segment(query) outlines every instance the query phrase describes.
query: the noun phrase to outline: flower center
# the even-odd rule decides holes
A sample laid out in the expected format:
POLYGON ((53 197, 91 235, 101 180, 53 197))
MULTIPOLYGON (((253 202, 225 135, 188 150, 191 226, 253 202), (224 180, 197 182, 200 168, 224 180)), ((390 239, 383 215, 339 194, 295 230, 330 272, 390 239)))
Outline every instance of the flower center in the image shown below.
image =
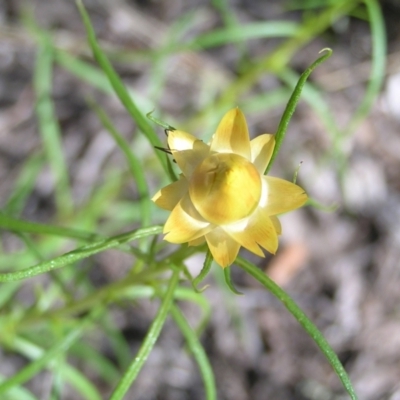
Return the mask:
POLYGON ((250 215, 255 209, 259 202, 261 194, 261 178, 259 173, 251 162, 239 155, 228 153, 219 153, 207 157, 195 170, 192 176, 189 186, 189 193, 192 201, 199 213, 207 220, 212 223, 219 225, 225 224, 237 221, 250 215))

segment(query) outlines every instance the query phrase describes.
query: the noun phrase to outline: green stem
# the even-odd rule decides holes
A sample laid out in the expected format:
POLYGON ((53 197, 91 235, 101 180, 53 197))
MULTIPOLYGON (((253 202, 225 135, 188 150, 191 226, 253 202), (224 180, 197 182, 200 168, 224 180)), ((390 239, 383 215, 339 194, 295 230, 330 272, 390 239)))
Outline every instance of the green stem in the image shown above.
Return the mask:
POLYGON ((175 304, 171 308, 171 314, 176 323, 184 336, 190 349, 198 364, 204 382, 206 397, 207 400, 216 400, 217 398, 215 382, 215 378, 209 361, 207 355, 196 334, 192 329, 184 316, 180 310, 175 304))
POLYGON ((257 280, 279 300, 295 318, 315 342, 324 354, 341 381, 345 389, 346 389, 352 400, 357 400, 356 394, 353 388, 349 377, 338 357, 322 334, 314 324, 285 291, 282 289, 266 275, 253 264, 242 258, 238 257, 235 262, 238 265, 257 280))
POLYGON ((122 244, 148 236, 161 233, 162 228, 158 226, 136 230, 109 238, 93 242, 89 245, 83 246, 48 261, 42 262, 33 266, 20 271, 0 274, 0 282, 6 282, 19 280, 32 277, 40 274, 60 268, 73 263, 110 248, 116 247, 122 244))
POLYGON ((173 300, 175 290, 178 283, 180 270, 177 268, 173 268, 173 273, 168 285, 168 289, 164 297, 161 305, 155 318, 152 323, 148 332, 137 354, 130 365, 115 389, 110 398, 110 400, 121 400, 124 396, 140 371, 148 357, 156 342, 170 310, 173 300))

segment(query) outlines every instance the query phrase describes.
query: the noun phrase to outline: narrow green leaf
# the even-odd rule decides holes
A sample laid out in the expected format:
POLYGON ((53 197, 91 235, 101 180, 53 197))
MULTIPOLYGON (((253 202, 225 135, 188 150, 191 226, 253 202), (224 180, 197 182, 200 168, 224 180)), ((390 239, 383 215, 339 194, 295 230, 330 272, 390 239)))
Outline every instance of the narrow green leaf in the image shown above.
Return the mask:
POLYGON ((196 333, 199 335, 205 328, 211 316, 211 308, 210 304, 206 298, 206 297, 201 294, 196 292, 189 288, 183 287, 178 287, 175 293, 175 299, 180 300, 190 301, 198 305, 202 311, 203 315, 196 329, 196 333))
POLYGON ((54 58, 57 63, 82 81, 88 83, 93 87, 105 93, 111 94, 115 92, 109 80, 100 69, 96 66, 90 64, 75 57, 64 50, 54 48, 54 58))
MULTIPOLYGON (((102 400, 102 397, 97 386, 88 379, 84 374, 84 373, 74 368, 67 364, 62 371, 62 376, 65 380, 71 386, 81 395, 83 399, 90 400, 102 400)), ((59 400, 58 396, 55 400, 59 400)))
MULTIPOLYGON (((115 92, 126 109, 136 122, 139 128, 148 139, 152 146, 157 146, 161 147, 162 143, 142 112, 136 106, 118 75, 115 71, 107 57, 102 50, 99 45, 96 38, 95 33, 88 15, 81 0, 77 0, 77 5, 86 29, 88 42, 96 60, 109 80, 115 92)), ((167 174, 169 173, 167 160, 165 156, 159 152, 155 152, 167 174)), ((173 180, 174 180, 174 177, 169 177, 173 180)))
POLYGON ((347 133, 352 133, 358 124, 369 112, 374 102, 382 87, 384 81, 386 70, 386 60, 387 42, 385 28, 385 24, 381 9, 378 1, 374 0, 363 0, 367 8, 372 40, 372 66, 369 80, 368 81, 366 92, 361 103, 348 125, 347 129, 347 133))
POLYGON ((196 49, 199 48, 210 48, 230 43, 241 42, 247 40, 260 38, 283 37, 289 37, 295 35, 299 28, 299 24, 287 21, 272 21, 270 22, 255 22, 237 26, 230 26, 220 29, 216 29, 211 32, 203 34, 197 37, 183 46, 196 49))
MULTIPOLYGON (((10 346, 13 350, 22 355, 33 362, 28 367, 33 369, 38 367, 38 372, 45 367, 52 375, 53 390, 51 399, 58 399, 61 397, 56 393, 60 393, 64 382, 68 383, 71 387, 81 394, 80 398, 90 400, 100 400, 101 397, 95 385, 85 376, 83 372, 79 371, 64 361, 66 353, 69 349, 63 349, 52 357, 49 355, 49 349, 45 349, 36 343, 22 337, 13 335, 10 346), (61 359, 63 365, 58 365, 61 359), (46 364, 45 360, 49 361, 46 364)), ((89 318, 96 318, 99 309, 96 304, 87 317, 79 322, 79 326, 73 328, 78 330, 80 325, 86 326, 89 318)), ((6 392, 11 393, 15 386, 6 392)), ((23 371, 25 375, 30 371, 23 371)), ((65 336, 60 340, 67 339, 65 336)), ((10 379, 16 378, 16 375, 10 379)), ((19 379, 23 378, 20 375, 19 379)), ((52 351, 54 346, 50 350, 52 351)), ((59 340, 57 343, 60 344, 59 340)), ((14 399, 19 400, 19 398, 14 399)))
POLYGON ((24 206, 26 199, 32 191, 35 185, 37 177, 44 164, 44 160, 42 152, 29 157, 25 162, 13 187, 13 191, 8 200, 6 205, 3 210, 6 214, 17 215, 20 213, 24 206))
MULTIPOLYGON (((97 67, 76 57, 61 49, 54 48, 54 54, 55 62, 75 76, 81 81, 85 82, 97 89, 108 94, 114 94, 114 90, 109 80, 103 72, 97 67)), ((153 105, 147 98, 136 91, 133 91, 130 87, 127 90, 131 98, 134 99, 139 109, 150 109, 153 105)))
POLYGON ((63 267, 110 248, 116 247, 127 242, 139 239, 148 236, 162 233, 162 227, 156 226, 132 231, 106 239, 99 240, 92 243, 81 247, 48 261, 40 263, 29 268, 19 271, 0 274, 0 282, 9 282, 32 277, 43 273, 63 267))
MULTIPOLYGON (((115 321, 110 312, 102 320, 102 329, 110 343, 119 370, 125 369, 129 364, 131 359, 130 350, 130 346, 127 339, 123 334, 121 330, 116 326, 115 321)), ((114 383, 117 381, 115 379, 114 383)))
POLYGON ((105 356, 100 353, 89 344, 85 342, 81 341, 74 344, 71 348, 69 354, 79 358, 87 365, 92 369, 97 372, 98 375, 107 382, 112 385, 118 380, 119 376, 119 372, 112 362, 105 356))
POLYGON ((98 234, 70 228, 61 227, 50 225, 37 223, 18 219, 5 215, 0 212, 0 227, 4 229, 10 230, 15 232, 26 233, 46 234, 68 238, 90 241, 94 239, 98 239, 101 237, 98 234))
POLYGON ((51 45, 45 36, 39 38, 39 44, 34 74, 34 86, 36 98, 36 110, 38 118, 40 130, 47 158, 50 164, 54 179, 55 193, 56 200, 59 211, 64 215, 69 214, 72 210, 72 199, 69 186, 69 181, 68 172, 63 153, 62 148, 60 128, 56 119, 54 107, 51 99, 53 54, 51 45))
POLYGON ((288 89, 289 88, 281 87, 261 94, 253 95, 252 97, 239 102, 239 108, 243 111, 246 116, 250 115, 252 113, 265 113, 269 110, 282 105, 282 104, 286 104, 287 100, 291 93, 288 89))
POLYGON ((213 258, 211 253, 209 249, 208 248, 203 266, 203 267, 199 275, 194 279, 193 278, 192 284, 195 290, 195 291, 199 292, 203 291, 206 287, 201 288, 203 289, 198 289, 197 287, 200 282, 206 277, 210 270, 212 265, 213 258))
POLYGON ((3 285, 3 286, 0 291, 0 309, 3 309, 7 303, 12 302, 12 299, 15 293, 20 289, 21 283, 17 282, 11 282, 6 285, 3 285))
POLYGON ((123 137, 117 130, 102 108, 93 101, 90 101, 90 104, 96 113, 103 125, 111 135, 125 156, 130 171, 136 183, 138 189, 141 220, 141 227, 144 228, 150 225, 151 216, 150 209, 150 201, 148 189, 143 167, 138 159, 131 150, 129 145, 123 137))
POLYGON ((175 131, 176 129, 167 123, 164 122, 157 118, 152 115, 154 111, 154 110, 151 111, 146 114, 146 116, 147 118, 156 124, 164 128, 167 134, 167 131, 175 131))
MULTIPOLYGON (((332 141, 333 150, 337 155, 340 151, 339 142, 341 134, 329 105, 324 98, 322 93, 310 83, 306 82, 302 90, 302 97, 321 119, 325 126, 332 141)), ((289 86, 287 87, 294 87, 299 80, 299 75, 289 68, 283 68, 278 74, 279 78, 289 86)))
POLYGON ((148 357, 156 342, 170 310, 173 300, 175 290, 179 280, 180 269, 174 268, 172 275, 169 282, 167 291, 162 301, 161 305, 137 354, 120 381, 118 383, 109 400, 122 400, 124 396, 140 371, 148 357))
POLYGON ((266 171, 266 173, 269 171, 279 151, 285 136, 287 129, 288 125, 295 110, 301 94, 302 89, 312 71, 320 64, 330 57, 332 53, 332 49, 327 48, 320 51, 327 51, 327 53, 319 58, 310 65, 302 74, 288 102, 284 112, 281 118, 275 137, 276 144, 270 161, 266 171))
POLYGON ((340 18, 344 15, 346 15, 357 6, 357 1, 337 0, 334 5, 314 14, 309 16, 299 28, 294 36, 285 41, 273 51, 268 53, 256 62, 244 73, 239 77, 231 82, 225 89, 217 101, 212 101, 208 106, 203 108, 196 118, 192 118, 191 125, 196 126, 203 122, 205 116, 216 113, 220 113, 237 104, 240 97, 246 91, 264 74, 268 72, 276 72, 287 66, 294 54, 300 50, 309 42, 326 30, 340 18))
POLYGON ((239 295, 244 295, 234 287, 231 277, 231 268, 229 267, 227 267, 223 269, 224 274, 225 282, 228 287, 234 294, 239 295))
MULTIPOLYGON (((27 381, 36 375, 59 355, 65 353, 74 342, 78 340, 87 328, 98 315, 100 309, 96 308, 75 328, 70 331, 67 335, 45 352, 37 359, 21 369, 12 377, 1 383, 0 384, 0 394, 3 394, 12 388, 27 381)), ((101 399, 101 397, 96 390, 97 395, 91 398, 94 400, 101 399)))
POLYGON ((209 361, 207 355, 196 334, 191 328, 181 310, 176 305, 172 305, 171 310, 171 314, 177 325, 185 338, 189 348, 196 360, 204 382, 206 398, 208 400, 216 400, 217 396, 215 382, 215 378, 209 361))
MULTIPOLYGON (((17 386, 12 388, 8 391, 8 395, 5 396, 7 397, 4 397, 4 400, 40 400, 25 388, 21 386, 17 386)), ((0 383, 4 382, 7 379, 2 375, 0 375, 0 383)))
POLYGON ((284 290, 282 289, 266 275, 254 265, 241 257, 238 257, 235 262, 238 265, 257 280, 279 300, 295 318, 315 342, 324 354, 341 381, 345 389, 346 389, 352 400, 357 400, 356 394, 352 386, 350 379, 336 354, 322 334, 306 315, 284 290))

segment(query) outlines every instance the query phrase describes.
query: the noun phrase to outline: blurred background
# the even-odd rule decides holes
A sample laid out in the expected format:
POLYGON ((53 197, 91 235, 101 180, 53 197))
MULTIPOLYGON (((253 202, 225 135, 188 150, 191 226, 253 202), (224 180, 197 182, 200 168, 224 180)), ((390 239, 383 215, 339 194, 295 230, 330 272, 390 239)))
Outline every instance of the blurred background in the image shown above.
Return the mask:
MULTIPOLYGON (((318 57, 318 52, 327 46, 333 49, 332 57, 313 72, 288 129, 287 135, 271 174, 290 180, 301 163, 297 181, 311 197, 313 204, 282 217, 283 233, 277 255, 260 259, 246 252, 242 253, 283 287, 323 332, 347 370, 361 400, 400 400, 400 4, 397 0, 362 1, 156 0, 83 0, 102 47, 144 114, 154 109, 155 117, 207 141, 226 110, 237 105, 246 113, 251 136, 274 132, 299 75, 318 57), (379 14, 383 14, 385 35, 379 29, 379 14)), ((83 229, 105 235, 113 235, 140 226, 139 194, 122 152, 97 116, 91 103, 100 105, 137 157, 146 175, 150 196, 168 181, 151 147, 115 95, 90 53, 83 24, 74 1, 64 0, 0 0, 0 202, 4 215, 36 222, 83 229)), ((215 372, 219 400, 336 400, 349 398, 320 350, 281 304, 243 272, 232 266, 234 282, 244 296, 236 296, 228 291, 215 265, 204 294, 213 312, 201 338, 215 372)), ((113 249, 54 273, 21 282, 0 284, 0 378, 13 376, 57 337, 57 328, 51 319, 35 319, 39 314, 88 296, 127 276, 132 264, 132 257, 113 249)), ((68 354, 68 363, 94 385, 104 399, 108 397, 121 372, 137 352, 159 304, 151 299, 135 302, 124 299, 108 305, 106 320, 97 331, 86 333, 68 354)), ((165 400, 204 399, 204 392, 197 366, 184 348, 183 338, 172 321, 168 321, 146 364, 126 398, 136 400, 165 400)), ((23 268, 75 248, 74 241, 43 235, 23 236, 2 229, 0 267, 2 272, 23 268)), ((19 387, 20 392, 7 392, 2 399, 76 399, 96 397, 85 396, 73 378, 55 394, 56 380, 49 365, 19 387)), ((205 256, 200 252, 186 261, 191 271, 197 275, 205 256)), ((184 313, 195 326, 200 314, 197 306, 183 303, 184 313)), ((152 224, 162 224, 168 214, 152 207, 152 224)), ((70 325, 82 315, 71 311, 62 322, 70 325)), ((162 128, 157 128, 161 140, 165 140, 162 128)))

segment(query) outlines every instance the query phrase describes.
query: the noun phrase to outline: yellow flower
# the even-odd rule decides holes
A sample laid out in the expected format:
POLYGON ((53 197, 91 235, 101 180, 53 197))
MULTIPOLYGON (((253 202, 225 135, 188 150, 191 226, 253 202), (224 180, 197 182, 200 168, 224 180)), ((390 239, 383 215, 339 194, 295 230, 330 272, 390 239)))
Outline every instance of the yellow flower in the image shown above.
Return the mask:
POLYGON ((250 141, 246 121, 242 112, 237 108, 226 113, 219 125, 210 143, 206 144, 189 134, 179 130, 171 131, 168 136, 168 144, 172 154, 182 173, 177 181, 161 189, 152 199, 158 206, 171 212, 164 228, 165 240, 174 243, 187 243, 191 245, 198 245, 206 241, 215 261, 223 268, 233 264, 241 246, 260 256, 264 256, 261 247, 274 254, 278 247, 278 235, 282 233, 280 223, 276 215, 302 206, 307 201, 307 196, 302 188, 290 182, 277 178, 263 175, 272 155, 275 144, 273 135, 263 134, 250 141))

